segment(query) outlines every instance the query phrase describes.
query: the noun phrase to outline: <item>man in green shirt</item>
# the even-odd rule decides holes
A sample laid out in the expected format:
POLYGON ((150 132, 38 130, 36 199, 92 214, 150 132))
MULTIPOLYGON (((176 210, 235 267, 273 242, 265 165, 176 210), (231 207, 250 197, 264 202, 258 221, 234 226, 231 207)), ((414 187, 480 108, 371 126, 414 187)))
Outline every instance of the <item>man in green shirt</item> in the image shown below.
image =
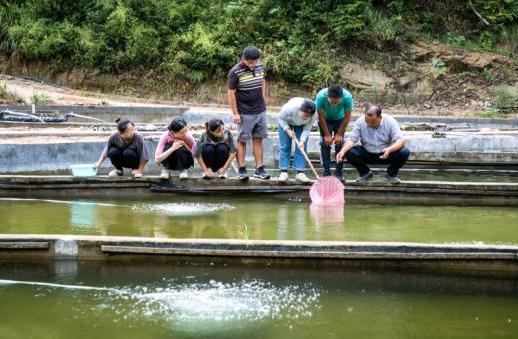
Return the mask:
MULTIPOLYGON (((344 89, 339 85, 332 85, 327 88, 322 89, 317 95, 315 101, 318 114, 320 133, 322 138, 320 143, 321 147, 321 160, 324 171, 324 176, 330 176, 331 150, 333 144, 335 148, 335 154, 339 153, 343 145, 343 137, 347 126, 351 119, 351 114, 354 104, 352 96, 348 91, 344 89)), ((337 162, 336 166, 335 175, 339 180, 343 181, 343 177, 342 173, 343 167, 343 162, 337 162)))

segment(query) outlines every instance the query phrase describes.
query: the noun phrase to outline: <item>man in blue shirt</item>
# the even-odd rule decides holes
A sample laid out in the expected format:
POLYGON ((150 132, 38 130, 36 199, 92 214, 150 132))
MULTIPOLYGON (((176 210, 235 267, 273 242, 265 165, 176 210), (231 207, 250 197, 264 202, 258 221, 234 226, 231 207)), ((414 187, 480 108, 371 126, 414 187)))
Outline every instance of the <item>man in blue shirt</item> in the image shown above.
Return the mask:
MULTIPOLYGON (((317 94, 315 102, 318 114, 320 133, 322 138, 320 143, 321 147, 321 159, 324 170, 324 176, 330 176, 331 150, 333 144, 335 148, 335 154, 339 153, 343 144, 343 137, 347 126, 351 119, 351 114, 354 104, 352 96, 348 91, 344 89, 339 85, 332 85, 327 88, 323 89, 317 94)), ((342 173, 343 167, 343 162, 337 162, 336 166, 335 175, 339 180, 343 181, 343 177, 342 173)))

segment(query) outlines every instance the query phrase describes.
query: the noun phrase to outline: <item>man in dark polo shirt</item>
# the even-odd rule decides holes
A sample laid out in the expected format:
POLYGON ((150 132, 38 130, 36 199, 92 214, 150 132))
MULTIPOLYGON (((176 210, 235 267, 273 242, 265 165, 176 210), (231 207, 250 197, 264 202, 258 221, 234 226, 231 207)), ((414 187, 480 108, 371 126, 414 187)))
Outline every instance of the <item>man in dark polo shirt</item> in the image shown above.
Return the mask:
POLYGON ((253 144, 253 153, 256 165, 254 177, 265 179, 269 179, 270 175, 265 171, 263 164, 263 148, 262 139, 268 137, 265 97, 266 86, 264 78, 264 72, 262 64, 259 60, 260 56, 260 52, 254 45, 244 48, 242 60, 229 71, 227 83, 228 91, 228 98, 232 113, 234 122, 238 127, 237 150, 237 161, 239 166, 237 178, 241 181, 246 181, 249 179, 245 167, 246 143, 251 140, 253 144))

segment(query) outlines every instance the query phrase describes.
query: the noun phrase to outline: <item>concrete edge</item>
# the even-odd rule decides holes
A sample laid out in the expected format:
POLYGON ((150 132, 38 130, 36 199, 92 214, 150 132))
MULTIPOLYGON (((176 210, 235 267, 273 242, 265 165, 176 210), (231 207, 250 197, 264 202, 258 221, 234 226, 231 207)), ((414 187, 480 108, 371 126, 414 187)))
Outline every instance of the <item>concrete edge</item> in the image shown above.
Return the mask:
POLYGON ((128 244, 132 246, 138 246, 138 244, 161 244, 165 245, 169 244, 194 245, 199 246, 203 245, 218 246, 243 246, 248 247, 271 246, 279 246, 291 248, 311 247, 312 248, 318 247, 327 248, 333 247, 340 248, 359 248, 374 247, 386 250, 395 248, 400 249, 411 248, 445 250, 496 251, 506 251, 515 252, 518 256, 518 245, 479 244, 461 243, 442 244, 432 243, 394 242, 361 242, 339 241, 311 241, 289 240, 252 240, 230 239, 210 239, 188 238, 163 238, 141 237, 115 236, 102 236, 46 234, 0 234, 0 243, 5 242, 54 242, 58 240, 68 240, 81 242, 97 242, 109 245, 110 243, 121 244, 128 244))
MULTIPOLYGON (((120 184, 124 183, 142 186, 142 184, 177 184, 183 186, 193 185, 213 187, 239 186, 244 187, 250 186, 273 187, 283 187, 287 188, 298 187, 304 187, 308 188, 310 185, 301 184, 292 179, 286 182, 279 183, 276 179, 271 179, 267 181, 259 179, 252 178, 247 182, 243 183, 235 178, 230 178, 223 180, 212 180, 208 181, 199 177, 194 177, 184 180, 175 180, 175 178, 165 180, 156 175, 145 175, 139 179, 135 179, 129 176, 117 178, 101 175, 89 177, 76 177, 69 175, 18 175, 0 174, 0 183, 7 184, 18 184, 22 185, 35 184, 50 184, 61 185, 69 183, 85 184, 89 183, 112 184, 120 184)), ((393 188, 397 187, 434 188, 463 188, 467 189, 472 188, 483 189, 490 188, 494 189, 501 188, 505 189, 518 190, 518 183, 508 182, 471 182, 467 181, 463 182, 445 181, 424 181, 406 180, 397 185, 392 184, 381 181, 375 181, 363 183, 359 183, 352 181, 346 181, 345 186, 366 187, 388 187, 393 188)))
POLYGON ((281 266, 288 267, 303 267, 312 269, 330 267, 368 267, 428 270, 437 272, 448 271, 463 272, 471 274, 503 274, 518 277, 518 246, 510 245, 454 244, 444 244, 365 242, 246 240, 228 239, 183 239, 93 236, 14 234, 0 234, 0 243, 10 244, 0 248, 0 262, 31 261, 84 261, 121 262, 131 266, 135 262, 204 265, 212 265, 216 262, 233 265, 259 265, 263 267, 281 266), (34 248, 16 246, 16 243, 24 244, 33 243, 34 248))

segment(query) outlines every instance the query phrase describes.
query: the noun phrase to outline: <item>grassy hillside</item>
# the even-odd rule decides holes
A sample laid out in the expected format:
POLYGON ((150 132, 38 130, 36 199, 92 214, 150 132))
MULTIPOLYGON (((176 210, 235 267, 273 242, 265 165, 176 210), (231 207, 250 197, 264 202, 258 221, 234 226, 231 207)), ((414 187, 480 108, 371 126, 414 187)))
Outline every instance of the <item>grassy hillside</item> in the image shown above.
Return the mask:
MULTIPOLYGON (((516 57, 518 2, 509 0, 478 0, 466 1, 444 0, 389 0, 367 1, 303 0, 297 1, 263 0, 254 1, 190 0, 177 1, 167 0, 29 0, 3 2, 0 6, 0 54, 23 63, 48 63, 56 72, 80 69, 92 76, 123 76, 133 74, 135 79, 152 82, 157 88, 165 86, 196 88, 201 85, 223 79, 246 45, 254 44, 264 52, 264 60, 269 79, 296 86, 310 91, 332 82, 344 82, 350 73, 343 71, 350 62, 360 63, 363 69, 380 70, 390 77, 403 75, 393 73, 410 67, 406 53, 414 43, 427 39, 434 40, 463 49, 495 52, 510 58, 516 57)), ((442 72, 442 60, 427 60, 431 72, 442 72)), ((496 77, 507 77, 500 72, 496 77)))

